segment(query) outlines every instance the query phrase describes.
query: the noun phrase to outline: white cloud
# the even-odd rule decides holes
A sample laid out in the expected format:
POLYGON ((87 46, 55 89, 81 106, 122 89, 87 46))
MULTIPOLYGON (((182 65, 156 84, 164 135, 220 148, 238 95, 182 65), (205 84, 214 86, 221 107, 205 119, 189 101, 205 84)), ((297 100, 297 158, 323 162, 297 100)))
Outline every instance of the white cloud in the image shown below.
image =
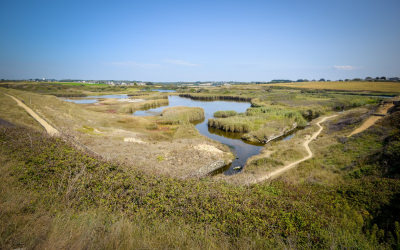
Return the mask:
POLYGON ((341 66, 336 65, 332 67, 336 68, 334 69, 341 70, 345 70, 349 71, 357 69, 357 67, 349 65, 339 65, 341 66))
POLYGON ((165 63, 177 65, 186 66, 198 66, 198 64, 191 63, 183 60, 173 59, 168 59, 164 60, 165 63))
POLYGON ((152 68, 160 66, 160 64, 146 63, 142 63, 131 61, 122 61, 118 62, 112 62, 111 64, 116 66, 133 67, 148 68, 152 68))

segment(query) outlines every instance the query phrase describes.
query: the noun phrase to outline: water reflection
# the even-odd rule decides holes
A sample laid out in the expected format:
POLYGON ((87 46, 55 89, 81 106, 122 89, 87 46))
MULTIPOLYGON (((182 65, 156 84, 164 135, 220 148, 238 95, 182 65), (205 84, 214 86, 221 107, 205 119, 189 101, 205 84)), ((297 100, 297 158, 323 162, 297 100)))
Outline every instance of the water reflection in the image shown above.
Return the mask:
MULTIPOLYGON (((200 107, 204 109, 205 119, 199 122, 195 125, 199 132, 203 135, 227 145, 230 147, 236 156, 236 159, 222 171, 227 175, 233 174, 241 171, 243 169, 233 169, 238 166, 243 167, 245 164, 248 158, 254 155, 259 154, 262 148, 263 144, 257 144, 248 142, 241 139, 242 134, 238 133, 232 133, 213 128, 209 128, 207 124, 209 118, 213 118, 214 112, 221 110, 234 110, 239 113, 245 112, 250 107, 250 103, 246 102, 226 101, 204 101, 194 100, 177 96, 169 96, 169 103, 168 107, 180 106, 195 107, 200 107)), ((152 109, 140 111, 136 111, 133 115, 142 116, 156 115, 161 113, 166 106, 152 109)))

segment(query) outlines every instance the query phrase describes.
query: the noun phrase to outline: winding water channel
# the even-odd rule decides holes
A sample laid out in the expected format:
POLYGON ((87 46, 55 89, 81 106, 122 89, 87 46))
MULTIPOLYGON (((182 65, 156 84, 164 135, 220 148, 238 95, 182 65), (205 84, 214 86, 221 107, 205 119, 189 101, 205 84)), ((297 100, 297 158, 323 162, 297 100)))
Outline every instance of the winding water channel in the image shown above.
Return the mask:
MULTIPOLYGON (((229 175, 237 173, 241 171, 245 165, 248 158, 259 153, 263 147, 263 144, 252 143, 241 139, 242 133, 232 133, 213 128, 209 128, 207 124, 209 118, 213 118, 214 112, 219 111, 233 110, 239 113, 245 112, 251 105, 249 102, 227 101, 206 101, 194 100, 178 96, 173 95, 168 96, 169 104, 161 107, 141 111, 137 111, 132 115, 139 116, 144 116, 159 115, 165 107, 171 107, 179 106, 196 107, 200 107, 204 109, 205 119, 195 124, 196 127, 201 134, 207 137, 220 142, 230 147, 236 158, 234 159, 232 163, 225 167, 216 171, 216 173, 224 173, 225 175, 229 175)), ((83 98, 63 99, 65 101, 81 104, 92 104, 103 98, 113 98, 120 99, 129 97, 125 94, 119 94, 117 95, 110 95, 88 96, 83 98)), ((174 92, 174 90, 165 90, 155 89, 151 91, 170 92, 174 92)))
POLYGON ((194 100, 177 96, 169 96, 169 105, 143 111, 136 111, 133 115, 140 116, 159 115, 165 107, 185 106, 190 107, 200 107, 204 109, 205 119, 195 125, 199 132, 203 135, 229 146, 237 158, 230 165, 220 171, 227 175, 234 174, 242 170, 240 168, 233 169, 238 166, 243 167, 245 164, 248 158, 254 155, 259 154, 262 148, 263 144, 256 144, 245 141, 240 138, 242 134, 224 132, 218 129, 208 128, 207 122, 209 118, 213 118, 214 112, 222 110, 234 110, 239 113, 244 112, 250 107, 250 102, 222 101, 204 101, 194 100))

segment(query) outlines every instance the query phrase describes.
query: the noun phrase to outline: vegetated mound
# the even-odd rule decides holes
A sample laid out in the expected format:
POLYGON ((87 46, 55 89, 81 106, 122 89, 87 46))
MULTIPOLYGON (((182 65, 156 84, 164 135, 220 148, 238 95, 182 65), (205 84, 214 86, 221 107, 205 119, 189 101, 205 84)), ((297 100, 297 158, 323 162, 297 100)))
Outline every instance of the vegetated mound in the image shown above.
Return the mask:
POLYGON ((266 143, 267 142, 283 135, 298 127, 303 127, 307 125, 307 122, 299 111, 282 107, 272 106, 266 106, 262 107, 256 107, 250 108, 243 114, 239 114, 223 118, 209 119, 208 126, 220 129, 229 132, 234 132, 245 133, 242 138, 249 141, 266 143))
POLYGON ((212 115, 216 118, 224 118, 237 115, 238 113, 236 111, 232 110, 227 110, 229 111, 217 111, 212 115))
POLYGON ((100 105, 93 105, 87 108, 94 111, 110 113, 116 113, 131 114, 138 110, 146 110, 159 107, 168 105, 169 103, 168 99, 165 98, 161 96, 157 98, 153 97, 148 98, 143 96, 143 101, 137 102, 122 102, 118 100, 110 100, 102 101, 100 105))
POLYGON ((251 98, 250 97, 246 97, 233 95, 225 95, 217 94, 219 95, 205 94, 191 94, 185 93, 187 94, 181 94, 178 96, 189 98, 194 100, 211 101, 224 100, 231 101, 235 101, 250 102, 251 100, 251 98))
POLYGON ((176 107, 169 107, 164 109, 158 122, 164 124, 175 124, 191 122, 200 121, 204 119, 205 118, 203 109, 198 107, 190 107, 178 106, 176 107))

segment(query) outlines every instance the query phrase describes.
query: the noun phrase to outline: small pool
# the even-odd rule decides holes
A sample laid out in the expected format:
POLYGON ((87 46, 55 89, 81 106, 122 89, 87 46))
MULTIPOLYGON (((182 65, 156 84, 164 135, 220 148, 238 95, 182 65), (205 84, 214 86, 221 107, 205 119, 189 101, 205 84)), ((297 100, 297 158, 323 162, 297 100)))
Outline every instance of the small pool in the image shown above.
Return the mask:
POLYGON ((291 134, 290 134, 286 136, 281 140, 286 141, 287 141, 293 138, 295 134, 293 133, 291 134))
POLYGON ((98 99, 106 98, 123 99, 128 98, 128 95, 126 94, 117 94, 113 95, 103 95, 91 96, 87 96, 82 98, 72 99, 62 99, 62 100, 79 104, 90 104, 97 103, 98 101, 98 99))
POLYGON ((94 98, 98 99, 105 98, 123 99, 128 98, 128 95, 126 94, 117 94, 113 95, 104 95, 90 96, 84 97, 86 98, 90 98, 90 99, 94 98))
POLYGON ((200 107, 204 109, 205 119, 195 125, 199 132, 203 135, 207 137, 220 142, 230 147, 236 157, 231 164, 219 170, 226 175, 231 175, 240 172, 245 165, 248 158, 259 153, 263 147, 263 144, 257 144, 248 142, 241 139, 242 134, 225 132, 221 130, 213 128, 209 128, 207 124, 209 118, 213 118, 214 112, 222 110, 234 110, 239 113, 245 112, 251 105, 249 102, 225 101, 215 100, 217 101, 206 101, 194 100, 178 96, 169 96, 169 104, 165 106, 146 110, 137 111, 132 115, 139 116, 159 115, 165 107, 185 106, 190 107, 200 107), (240 165, 241 169, 234 169, 240 165))
POLYGON ((98 100, 96 99, 63 99, 64 101, 80 104, 90 104, 98 102, 98 100))
POLYGON ((176 90, 164 89, 152 89, 152 91, 155 91, 169 93, 176 92, 176 90))

